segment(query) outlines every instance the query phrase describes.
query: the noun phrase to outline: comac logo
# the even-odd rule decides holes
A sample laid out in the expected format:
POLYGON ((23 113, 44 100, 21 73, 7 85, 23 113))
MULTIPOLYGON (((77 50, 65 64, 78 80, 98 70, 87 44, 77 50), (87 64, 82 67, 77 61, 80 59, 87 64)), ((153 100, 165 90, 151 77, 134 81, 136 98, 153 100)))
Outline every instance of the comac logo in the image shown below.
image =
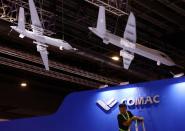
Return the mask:
POLYGON ((118 101, 112 98, 111 100, 110 98, 110 100, 106 102, 102 100, 98 100, 96 103, 102 108, 106 111, 112 110, 110 109, 113 108, 118 102, 118 101))
MULTIPOLYGON (((120 103, 124 103, 128 106, 140 106, 147 105, 156 104, 160 103, 159 97, 161 96, 158 95, 153 96, 141 97, 137 98, 121 99, 120 103)), ((99 100, 96 102, 102 109, 106 111, 109 111, 119 102, 113 98, 108 101, 99 100)))

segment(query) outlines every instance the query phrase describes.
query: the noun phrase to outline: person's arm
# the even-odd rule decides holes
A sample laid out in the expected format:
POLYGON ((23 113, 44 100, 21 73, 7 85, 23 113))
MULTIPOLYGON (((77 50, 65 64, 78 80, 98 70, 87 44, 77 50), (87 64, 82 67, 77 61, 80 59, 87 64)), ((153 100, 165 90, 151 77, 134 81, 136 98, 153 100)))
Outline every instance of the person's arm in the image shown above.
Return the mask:
POLYGON ((135 120, 142 121, 145 119, 143 117, 135 116, 129 111, 128 112, 130 117, 133 122, 135 120))
POLYGON ((127 120, 123 122, 123 125, 128 126, 130 126, 132 122, 135 118, 131 112, 129 111, 127 111, 128 114, 130 119, 127 120))
POLYGON ((123 125, 126 126, 130 126, 132 122, 132 121, 136 120, 141 121, 145 120, 141 117, 136 116, 132 116, 131 119, 128 120, 123 122, 123 125))
POLYGON ((135 116, 133 116, 132 119, 133 120, 143 121, 145 119, 143 117, 135 116))

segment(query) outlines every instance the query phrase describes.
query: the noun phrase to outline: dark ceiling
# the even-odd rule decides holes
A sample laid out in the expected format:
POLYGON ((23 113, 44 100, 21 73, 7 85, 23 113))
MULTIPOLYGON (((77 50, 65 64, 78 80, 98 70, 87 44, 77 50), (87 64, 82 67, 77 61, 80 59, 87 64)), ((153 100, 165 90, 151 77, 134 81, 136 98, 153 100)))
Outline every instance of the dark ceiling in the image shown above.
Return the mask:
MULTIPOLYGON (((11 24, 16 24, 16 20, 12 23, 2 20, 0 22, 0 94, 1 99, 0 104, 0 118, 15 118, 26 117, 49 114, 55 111, 65 96, 71 92, 97 88, 101 85, 117 85, 121 82, 129 81, 131 83, 141 82, 169 78, 173 76, 170 72, 175 73, 184 72, 185 60, 184 58, 185 54, 185 0, 178 0, 174 1, 170 0, 128 0, 128 5, 126 10, 134 12, 137 22, 137 34, 138 38, 137 42, 148 47, 159 50, 166 53, 176 62, 177 66, 173 67, 168 67, 163 65, 159 66, 154 62, 150 60, 137 55, 131 65, 129 70, 122 69, 122 60, 115 62, 110 58, 114 55, 119 56, 119 48, 112 45, 107 45, 103 44, 101 39, 89 32, 88 27, 96 25, 98 10, 96 6, 90 4, 83 0, 36 0, 36 5, 42 9, 42 17, 45 29, 49 30, 56 33, 51 35, 52 37, 64 39, 70 43, 74 47, 79 51, 61 51, 53 47, 49 48, 49 56, 51 71, 48 72, 44 70, 42 62, 34 44, 27 38, 22 40, 18 38, 18 34, 14 31, 9 34, 11 24), (29 86, 25 89, 20 88, 20 82, 27 81, 29 86)), ((106 11, 107 21, 107 29, 116 34, 122 37, 128 16, 124 15, 119 17, 106 11)), ((27 0, 2 0, 0 6, 9 5, 18 10, 18 3, 27 7, 27 0)), ((111 2, 118 2, 121 9, 125 0, 114 0, 111 2)), ((17 13, 15 11, 10 13, 12 17, 16 17, 17 13)), ((27 8, 26 18, 29 23, 29 13, 27 8)), ((6 8, 5 15, 12 10, 6 8)), ((1 9, 1 16, 4 10, 1 9)))

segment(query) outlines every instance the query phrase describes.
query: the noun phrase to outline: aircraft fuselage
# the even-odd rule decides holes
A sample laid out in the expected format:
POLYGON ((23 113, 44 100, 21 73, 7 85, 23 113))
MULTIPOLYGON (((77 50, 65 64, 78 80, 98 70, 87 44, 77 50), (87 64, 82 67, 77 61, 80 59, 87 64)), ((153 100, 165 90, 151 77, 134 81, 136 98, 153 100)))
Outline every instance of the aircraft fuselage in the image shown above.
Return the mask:
POLYGON ((158 65, 163 64, 169 66, 174 66, 175 64, 166 54, 157 50, 149 48, 145 46, 135 43, 133 43, 125 39, 113 34, 108 31, 107 30, 105 34, 99 34, 99 32, 94 28, 90 27, 89 29, 96 35, 100 37, 103 41, 103 43, 108 44, 110 44, 109 43, 121 48, 122 50, 127 51, 133 53, 135 53, 142 56, 157 62, 158 65))
POLYGON ((33 41, 38 41, 36 42, 42 44, 51 45, 57 47, 61 50, 64 49, 68 50, 73 49, 72 46, 69 45, 66 41, 58 39, 53 38, 43 35, 39 34, 35 34, 34 32, 26 30, 23 30, 23 31, 19 29, 19 28, 15 26, 11 26, 11 28, 15 30, 17 32, 21 34, 19 35, 23 37, 25 36, 29 38, 35 40, 33 41))

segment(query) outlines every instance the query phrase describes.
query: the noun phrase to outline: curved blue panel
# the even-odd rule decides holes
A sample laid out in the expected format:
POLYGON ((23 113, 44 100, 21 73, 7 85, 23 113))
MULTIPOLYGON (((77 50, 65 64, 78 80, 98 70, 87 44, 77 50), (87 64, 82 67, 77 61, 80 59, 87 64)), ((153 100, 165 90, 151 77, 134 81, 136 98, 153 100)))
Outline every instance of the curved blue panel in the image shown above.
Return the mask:
POLYGON ((181 78, 177 79, 174 79, 143 83, 124 86, 111 87, 111 88, 96 90, 80 92, 71 94, 66 98, 61 106, 56 113, 50 116, 41 117, 28 119, 16 120, 13 121, 0 123, 0 131, 34 131, 32 130, 40 131, 97 131, 118 131, 117 119, 117 115, 119 112, 117 107, 119 102, 120 102, 124 99, 135 99, 139 97, 144 97, 151 96, 160 95, 160 104, 146 105, 136 107, 132 107, 128 109, 135 115, 143 116, 145 118, 145 122, 146 130, 153 131, 168 131, 172 130, 177 131, 181 131, 185 130, 184 122, 185 120, 185 82, 185 78, 181 78), (97 101, 100 100, 107 102, 112 99, 118 101, 118 103, 112 107, 107 111, 103 110, 101 106, 97 104, 97 101))

